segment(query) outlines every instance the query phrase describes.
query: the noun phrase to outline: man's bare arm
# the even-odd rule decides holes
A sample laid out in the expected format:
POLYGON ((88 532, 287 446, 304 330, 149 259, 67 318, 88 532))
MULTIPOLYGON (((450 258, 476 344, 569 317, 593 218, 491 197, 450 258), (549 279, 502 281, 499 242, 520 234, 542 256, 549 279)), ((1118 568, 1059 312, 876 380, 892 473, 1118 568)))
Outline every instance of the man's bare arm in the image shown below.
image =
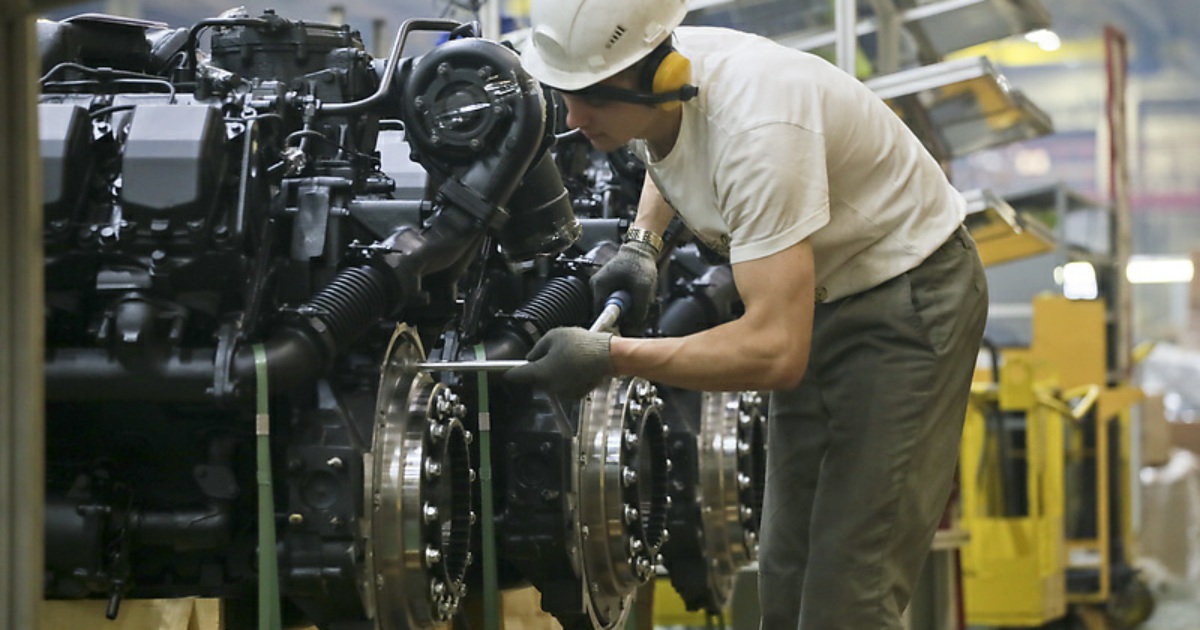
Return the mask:
POLYGON ((656 382, 698 390, 788 389, 798 384, 804 373, 811 344, 815 277, 812 249, 808 242, 802 242, 770 256, 733 265, 734 279, 745 306, 745 314, 737 320, 686 337, 649 339, 613 337, 610 348, 613 365, 618 374, 640 376, 656 382))
POLYGON ((650 231, 661 236, 666 229, 671 219, 675 216, 675 212, 664 198, 650 176, 646 175, 645 177, 636 217, 633 225, 650 231))

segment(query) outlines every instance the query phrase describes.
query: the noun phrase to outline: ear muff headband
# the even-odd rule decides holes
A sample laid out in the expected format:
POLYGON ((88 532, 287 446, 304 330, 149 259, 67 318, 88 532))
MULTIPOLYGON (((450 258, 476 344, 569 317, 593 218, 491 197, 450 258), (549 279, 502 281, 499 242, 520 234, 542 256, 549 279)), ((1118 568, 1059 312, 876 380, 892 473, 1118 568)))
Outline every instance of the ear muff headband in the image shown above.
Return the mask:
POLYGON ((695 97, 698 93, 698 88, 688 83, 691 76, 691 65, 689 60, 671 46, 668 40, 653 50, 647 57, 638 77, 636 91, 608 85, 599 84, 587 87, 570 93, 602 99, 620 101, 651 106, 671 107, 695 97))

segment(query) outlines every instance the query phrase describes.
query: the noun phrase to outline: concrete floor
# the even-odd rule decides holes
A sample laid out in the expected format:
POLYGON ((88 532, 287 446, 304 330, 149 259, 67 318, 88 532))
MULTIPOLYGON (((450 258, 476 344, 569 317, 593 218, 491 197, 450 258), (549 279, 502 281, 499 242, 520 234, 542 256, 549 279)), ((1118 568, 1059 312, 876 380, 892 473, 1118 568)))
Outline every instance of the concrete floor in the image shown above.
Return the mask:
POLYGON ((1137 630, 1200 630, 1200 585, 1192 584, 1163 584, 1152 587, 1156 602, 1155 610, 1151 618, 1137 628, 1137 630))

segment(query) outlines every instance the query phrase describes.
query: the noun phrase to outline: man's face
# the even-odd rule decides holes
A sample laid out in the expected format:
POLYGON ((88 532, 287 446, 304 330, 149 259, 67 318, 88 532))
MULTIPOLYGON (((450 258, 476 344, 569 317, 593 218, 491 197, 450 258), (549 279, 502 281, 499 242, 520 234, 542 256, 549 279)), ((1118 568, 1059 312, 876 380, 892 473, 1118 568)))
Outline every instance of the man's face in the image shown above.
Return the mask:
MULTIPOLYGON (((597 150, 608 152, 618 149, 634 138, 646 138, 656 111, 654 107, 614 100, 601 99, 577 93, 562 93, 568 109, 567 123, 568 127, 581 129, 585 136, 597 150)), ((605 80, 600 84, 629 89, 634 89, 633 82, 622 74, 605 80)))

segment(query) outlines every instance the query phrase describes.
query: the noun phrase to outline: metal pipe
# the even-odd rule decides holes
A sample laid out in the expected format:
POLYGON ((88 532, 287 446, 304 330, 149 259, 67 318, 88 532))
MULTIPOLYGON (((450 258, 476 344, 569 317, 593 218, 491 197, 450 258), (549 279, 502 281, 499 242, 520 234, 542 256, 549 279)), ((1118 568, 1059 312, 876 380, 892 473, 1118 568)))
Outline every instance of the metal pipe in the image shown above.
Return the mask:
POLYGON ((857 0, 835 0, 835 31, 837 36, 835 50, 838 67, 852 76, 856 76, 857 56, 857 0))
POLYGON ((374 94, 358 101, 343 103, 321 103, 318 107, 318 113, 329 115, 357 113, 385 99, 390 89, 395 73, 400 61, 400 54, 404 47, 408 34, 412 31, 451 31, 460 26, 459 22, 451 20, 427 19, 410 19, 403 22, 394 41, 378 88, 374 94))

